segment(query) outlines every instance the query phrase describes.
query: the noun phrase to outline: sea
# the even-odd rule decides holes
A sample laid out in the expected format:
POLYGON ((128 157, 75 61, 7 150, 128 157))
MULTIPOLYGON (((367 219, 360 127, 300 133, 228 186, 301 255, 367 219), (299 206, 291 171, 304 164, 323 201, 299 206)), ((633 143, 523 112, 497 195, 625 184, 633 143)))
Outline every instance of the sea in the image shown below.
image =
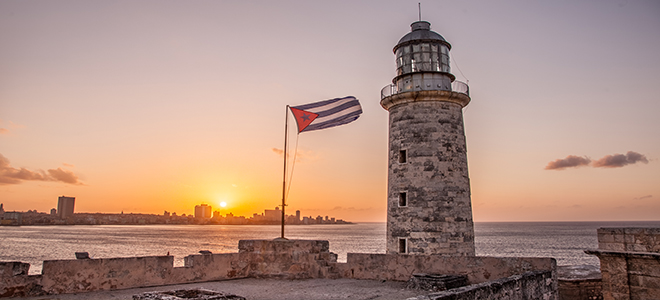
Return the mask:
MULTIPOLYGON (((43 260, 75 259, 75 252, 88 252, 92 258, 132 257, 141 256, 174 255, 174 267, 183 266, 183 257, 206 250, 216 253, 238 252, 238 241, 244 239, 272 239, 280 236, 280 227, 271 225, 74 225, 70 226, 0 226, 0 261, 18 261, 31 263, 29 274, 40 274, 43 260)), ((475 222, 475 246, 477 256, 512 257, 554 257, 559 265, 588 265, 599 266, 599 260, 594 256, 585 254, 584 250, 598 248, 596 229, 603 227, 660 227, 660 221, 640 222, 475 222)), ((385 253, 386 223, 358 223, 339 225, 292 225, 286 227, 285 237, 291 239, 317 239, 330 241, 330 251, 338 254, 338 262, 346 262, 347 253, 385 253)))

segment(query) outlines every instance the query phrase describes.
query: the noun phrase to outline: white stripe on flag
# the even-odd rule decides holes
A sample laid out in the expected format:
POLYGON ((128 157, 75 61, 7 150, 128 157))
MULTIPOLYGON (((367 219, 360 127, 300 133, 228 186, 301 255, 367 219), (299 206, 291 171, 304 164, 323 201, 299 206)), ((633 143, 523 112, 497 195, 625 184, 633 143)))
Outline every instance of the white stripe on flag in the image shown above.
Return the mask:
POLYGON ((357 100, 355 98, 351 97, 346 99, 345 99, 332 103, 317 107, 308 109, 306 111, 317 113, 335 108, 351 101, 357 100))
POLYGON ((334 119, 339 118, 348 114, 356 111, 361 110, 361 109, 360 105, 355 105, 348 108, 335 113, 327 116, 323 117, 316 118, 313 122, 314 123, 321 123, 334 119))

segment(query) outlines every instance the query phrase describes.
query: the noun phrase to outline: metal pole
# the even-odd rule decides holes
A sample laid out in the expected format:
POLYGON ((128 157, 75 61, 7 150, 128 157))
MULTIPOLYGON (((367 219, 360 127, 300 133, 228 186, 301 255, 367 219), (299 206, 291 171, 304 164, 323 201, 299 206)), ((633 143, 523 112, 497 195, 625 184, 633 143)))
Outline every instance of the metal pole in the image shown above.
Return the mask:
POLYGON ((288 129, 288 115, 289 105, 286 106, 285 125, 285 130, 284 147, 283 151, 284 157, 283 183, 282 196, 282 206, 281 229, 281 239, 285 239, 284 233, 285 217, 285 207, 286 189, 287 161, 287 151, 288 129))

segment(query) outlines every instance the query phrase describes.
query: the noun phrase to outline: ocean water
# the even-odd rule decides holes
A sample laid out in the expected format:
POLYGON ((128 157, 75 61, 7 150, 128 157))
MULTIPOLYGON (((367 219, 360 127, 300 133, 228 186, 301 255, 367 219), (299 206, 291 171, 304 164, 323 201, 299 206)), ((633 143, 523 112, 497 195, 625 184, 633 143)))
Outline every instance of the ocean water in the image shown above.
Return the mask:
MULTIPOLYGON (((280 236, 280 227, 269 225, 153 225, 133 226, 111 225, 105 226, 26 226, 18 227, 0 226, 0 261, 18 261, 31 263, 29 274, 40 274, 43 260, 75 259, 74 252, 88 252, 92 258, 128 257, 162 255, 169 253, 175 257, 175 266, 183 266, 183 257, 206 250, 216 253, 237 252, 239 239, 272 239, 280 236)), ((602 227, 660 227, 659 222, 579 222, 475 223, 475 243, 477 255, 507 257, 554 257, 559 265, 571 265, 584 264, 598 266, 599 262, 596 257, 585 254, 584 249, 597 249, 596 229, 602 227)), ((385 223, 360 223, 345 225, 309 225, 287 226, 285 236, 291 239, 321 239, 330 241, 330 251, 339 254, 339 262, 346 262, 346 253, 385 253, 385 223)))

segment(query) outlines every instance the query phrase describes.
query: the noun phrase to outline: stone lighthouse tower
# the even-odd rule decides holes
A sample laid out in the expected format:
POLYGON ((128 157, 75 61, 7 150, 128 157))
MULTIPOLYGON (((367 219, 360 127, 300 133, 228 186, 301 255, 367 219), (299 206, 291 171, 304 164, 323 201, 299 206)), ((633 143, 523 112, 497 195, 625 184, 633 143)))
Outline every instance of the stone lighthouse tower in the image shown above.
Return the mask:
POLYGON ((393 50, 396 57, 397 74, 392 83, 381 90, 381 106, 389 112, 389 161, 388 186, 387 253, 460 255, 475 256, 473 222, 465 136, 462 109, 471 101, 466 83, 455 81, 455 76, 450 73, 449 52, 451 45, 439 34, 430 30, 430 22, 418 21, 411 24, 412 31, 401 38, 393 50))

